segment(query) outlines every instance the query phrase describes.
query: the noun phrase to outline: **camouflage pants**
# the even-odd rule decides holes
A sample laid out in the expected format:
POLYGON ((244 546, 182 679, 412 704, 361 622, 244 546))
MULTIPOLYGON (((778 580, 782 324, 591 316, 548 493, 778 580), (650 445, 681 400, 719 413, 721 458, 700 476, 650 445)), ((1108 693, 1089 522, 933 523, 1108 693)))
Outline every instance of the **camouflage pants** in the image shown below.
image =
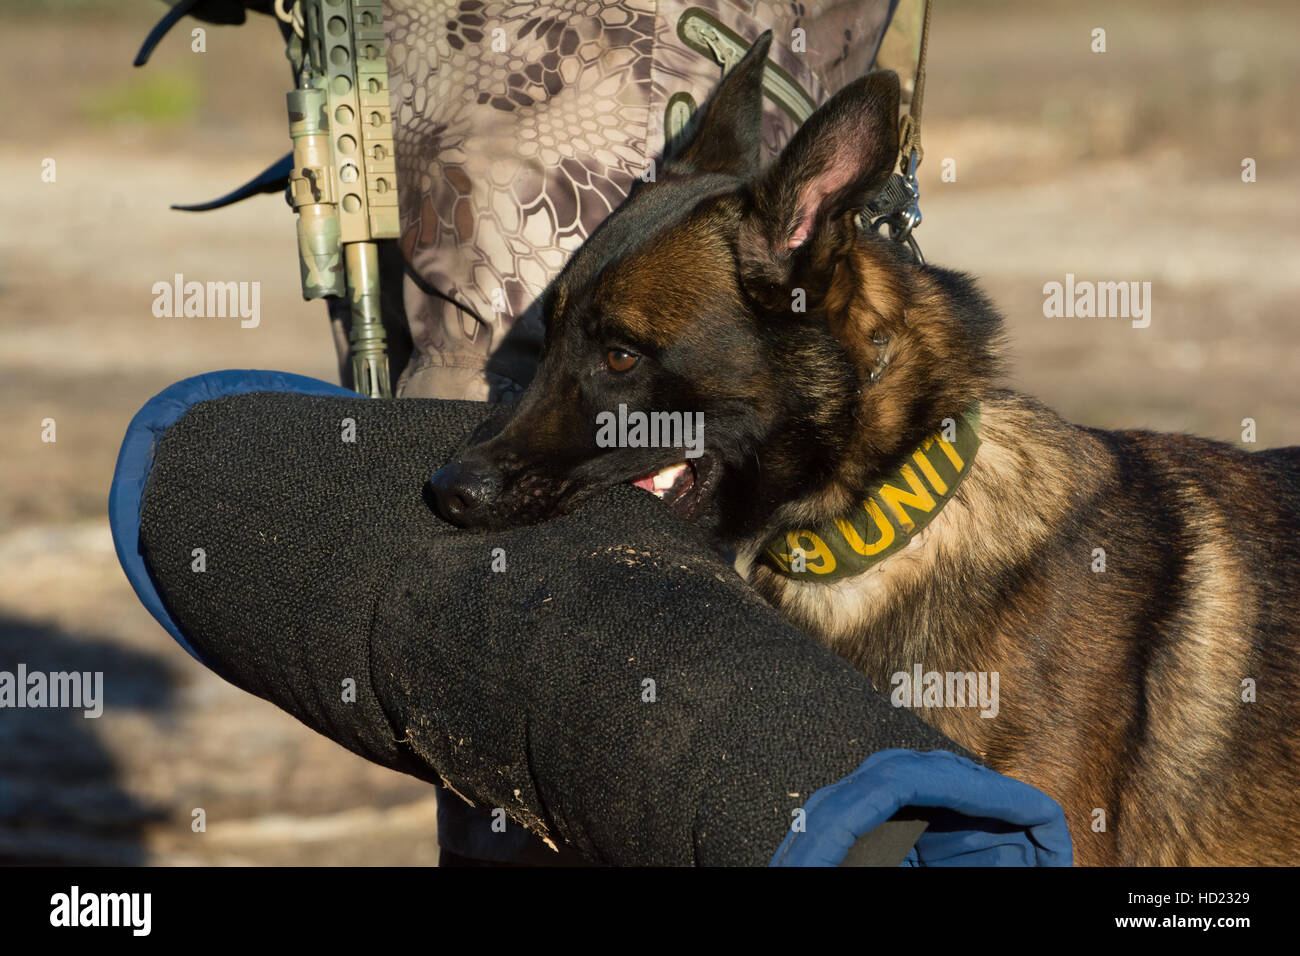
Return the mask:
POLYGON ((784 82, 766 102, 763 137, 769 159, 797 128, 800 97, 810 108, 870 67, 896 0, 766 1, 762 0, 547 0, 529 4, 496 0, 389 0, 386 23, 396 136, 401 220, 400 260, 393 254, 384 282, 395 293, 385 305, 398 396, 510 400, 530 381, 543 336, 535 302, 567 257, 621 200, 665 144, 665 120, 703 102, 722 74, 719 61, 738 55, 765 28, 775 30, 771 58, 784 82))

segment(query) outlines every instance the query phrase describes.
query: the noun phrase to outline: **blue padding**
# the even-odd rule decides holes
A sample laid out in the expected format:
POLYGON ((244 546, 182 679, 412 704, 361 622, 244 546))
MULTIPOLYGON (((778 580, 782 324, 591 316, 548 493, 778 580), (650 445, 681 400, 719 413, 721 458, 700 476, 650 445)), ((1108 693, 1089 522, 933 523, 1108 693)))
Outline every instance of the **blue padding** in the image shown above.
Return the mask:
POLYGON ((358 398, 363 397, 357 392, 316 379, 284 372, 261 370, 225 370, 192 377, 173 384, 149 400, 134 417, 129 426, 120 449, 110 491, 108 510, 116 552, 123 570, 140 600, 155 618, 191 656, 203 663, 180 628, 168 613, 149 573, 139 543, 142 503, 156 444, 164 432, 183 417, 194 404, 227 396, 252 392, 275 391, 358 398))
POLYGON ((876 752, 849 776, 814 793, 805 806, 805 831, 788 833, 770 864, 774 866, 833 866, 842 861, 858 837, 880 825, 903 807, 926 808, 930 824, 902 865, 990 866, 1001 865, 1071 866, 1072 844, 1062 809, 1054 800, 1028 784, 1006 777, 947 751, 919 752, 894 749, 876 752))

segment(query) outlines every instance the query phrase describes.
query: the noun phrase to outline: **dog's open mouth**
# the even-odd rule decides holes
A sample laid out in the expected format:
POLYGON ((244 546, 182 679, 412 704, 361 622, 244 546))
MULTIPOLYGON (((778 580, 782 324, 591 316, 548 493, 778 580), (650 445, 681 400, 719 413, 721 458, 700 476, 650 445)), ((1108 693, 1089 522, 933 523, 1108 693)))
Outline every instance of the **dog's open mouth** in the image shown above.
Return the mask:
POLYGON ((706 454, 697 458, 676 463, 658 471, 630 481, 635 486, 654 494, 667 504, 681 517, 688 520, 695 518, 712 490, 716 475, 713 459, 706 454))

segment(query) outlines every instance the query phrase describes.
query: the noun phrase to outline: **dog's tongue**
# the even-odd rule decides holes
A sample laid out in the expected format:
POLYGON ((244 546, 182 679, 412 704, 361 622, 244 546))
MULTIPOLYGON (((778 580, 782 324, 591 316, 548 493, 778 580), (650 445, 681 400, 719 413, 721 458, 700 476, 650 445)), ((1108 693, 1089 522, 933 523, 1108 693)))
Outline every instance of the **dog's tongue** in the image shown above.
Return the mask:
POLYGON ((683 471, 689 466, 683 462, 665 468, 653 474, 645 476, 631 482, 635 486, 661 497, 674 485, 683 471))

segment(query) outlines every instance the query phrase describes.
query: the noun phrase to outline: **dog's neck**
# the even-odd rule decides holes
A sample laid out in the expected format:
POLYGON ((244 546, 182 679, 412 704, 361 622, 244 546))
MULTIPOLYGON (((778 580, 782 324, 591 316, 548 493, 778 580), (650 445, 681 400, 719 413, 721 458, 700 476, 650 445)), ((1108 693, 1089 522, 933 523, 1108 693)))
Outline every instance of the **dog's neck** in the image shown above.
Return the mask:
POLYGON ((838 318, 831 328, 863 378, 855 403, 843 408, 835 467, 818 485, 789 496, 736 549, 736 567, 772 605, 878 682, 897 669, 918 663, 943 670, 971 670, 1009 644, 994 606, 953 599, 953 595, 997 594, 1003 583, 994 579, 1001 569, 1028 567, 1053 530, 1067 525, 1071 507, 1097 490, 1102 476, 1078 472, 1075 462, 1109 459, 1092 434, 1069 424, 1033 400, 995 387, 999 369, 996 311, 964 276, 902 262, 894 250, 866 239, 855 248, 836 275, 826 297, 827 313, 838 318), (763 548, 775 535, 832 524, 861 508, 868 494, 911 456, 947 417, 958 417, 975 402, 979 402, 979 445, 968 470, 926 526, 903 547, 856 573, 828 583, 794 577, 762 561, 763 548), (884 358, 883 373, 871 375, 884 358))
POLYGON ((1103 460, 1108 456, 1089 432, 1071 425, 1029 398, 1006 392, 991 396, 981 406, 980 445, 969 472, 947 504, 907 546, 861 572, 827 584, 801 580, 778 571, 761 559, 766 536, 749 541, 737 551, 736 568, 764 597, 796 624, 833 650, 844 652, 855 666, 880 684, 894 671, 918 663, 937 670, 996 670, 1008 643, 998 637, 1013 637, 996 615, 970 602, 953 601, 952 595, 996 593, 999 584, 987 579, 1000 568, 1032 566, 1034 556, 1079 500, 1095 493, 1103 476, 1077 472, 1075 460, 1103 460))
POLYGON ((798 581, 827 583, 863 573, 908 546, 920 545, 920 535, 952 498, 973 467, 979 444, 979 403, 974 403, 961 414, 946 418, 939 429, 914 448, 901 465, 876 483, 847 513, 830 518, 816 526, 778 533, 767 541, 758 558, 771 568, 798 581))
MULTIPOLYGON (((803 324, 808 340, 783 341, 773 350, 771 376, 780 382, 800 382, 816 376, 815 385, 795 390, 796 400, 755 455, 747 486, 751 507, 741 513, 728 537, 731 542, 832 526, 835 521, 861 519, 864 501, 922 451, 958 423, 965 425, 972 408, 991 393, 1000 370, 997 349, 998 315, 965 277, 937 269, 919 267, 900 255, 891 242, 864 237, 841 259, 827 287, 816 294, 820 320, 803 324)), ((908 519, 901 515, 896 538, 907 537, 908 519)), ((847 569, 861 569, 866 563, 849 557, 847 569)), ((964 467, 950 479, 964 478, 964 467)), ((912 467, 927 468, 923 459, 912 467)))

